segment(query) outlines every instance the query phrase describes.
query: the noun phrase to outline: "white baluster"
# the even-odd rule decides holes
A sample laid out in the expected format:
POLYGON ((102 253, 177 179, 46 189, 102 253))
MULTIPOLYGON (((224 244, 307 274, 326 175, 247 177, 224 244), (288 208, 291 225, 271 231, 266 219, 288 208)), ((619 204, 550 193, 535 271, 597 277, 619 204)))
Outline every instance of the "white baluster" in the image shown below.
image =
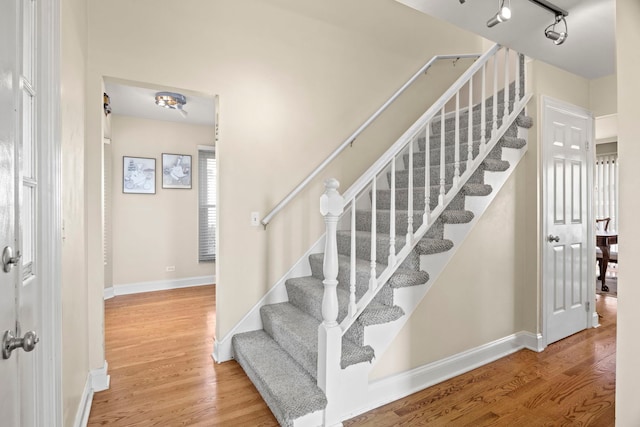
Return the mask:
POLYGON ((473 76, 469 79, 469 84, 468 88, 469 90, 468 113, 468 138, 467 163, 466 172, 470 171, 473 158, 473 76))
POLYGON ((493 80, 493 114, 492 135, 492 139, 497 132, 498 122, 498 57, 497 52, 495 55, 494 53, 493 66, 494 75, 493 80))
POLYGON ((407 230, 406 239, 407 245, 412 245, 413 241, 413 198, 414 194, 413 173, 413 150, 414 140, 413 137, 409 143, 409 174, 408 197, 408 209, 407 230))
POLYGON ((377 240, 377 202, 376 204, 377 196, 377 188, 376 177, 374 177, 372 181, 372 195, 371 240, 371 251, 369 290, 375 289, 377 285, 376 262, 377 240))
POLYGON ((507 123, 507 119, 509 114, 509 95, 510 91, 509 86, 510 86, 509 77, 509 55, 510 49, 505 47, 505 57, 504 62, 505 60, 504 69, 505 80, 504 95, 504 105, 503 124, 507 123))
POLYGON ((486 63, 482 65, 481 84, 481 116, 480 120, 481 130, 481 135, 480 154, 484 153, 486 149, 487 138, 486 137, 486 63))
POLYGON ((428 122, 425 128, 425 175, 425 185, 424 206, 423 223, 429 224, 430 202, 430 196, 431 192, 430 183, 430 141, 429 143, 430 134, 429 129, 431 124, 432 123, 428 122))
POLYGON ((455 128, 454 135, 455 133, 454 150, 454 170, 453 185, 456 186, 458 185, 460 174, 460 137, 459 133, 460 119, 460 107, 459 96, 460 94, 458 90, 455 99, 455 128))
POLYGON ((609 201, 610 187, 610 183, 609 179, 610 175, 609 171, 610 167, 610 157, 606 155, 603 159, 603 203, 603 217, 610 217, 610 205, 609 201))
POLYGON ((351 240, 350 263, 350 294, 348 312, 349 317, 353 317, 356 312, 356 241, 356 199, 354 198, 351 205, 351 240))
POLYGON ((337 322, 338 312, 337 288, 338 260, 336 232, 338 219, 344 208, 344 200, 337 190, 340 183, 334 179, 325 180, 325 191, 320 200, 320 212, 324 216, 326 225, 325 252, 323 268, 324 278, 324 292, 322 309, 323 321, 318 328, 318 348, 317 383, 327 396, 335 396, 340 387, 339 379, 340 363, 342 348, 342 330, 337 322))
MULTIPOLYGON (((323 267, 324 281, 323 279, 324 289, 323 302, 322 306, 323 322, 329 326, 337 326, 338 308, 337 287, 338 283, 337 279, 338 271, 337 230, 337 222, 344 209, 344 200, 337 190, 339 186, 339 182, 335 179, 329 179, 325 181, 325 191, 320 200, 320 212, 324 216, 326 228, 325 249, 323 267)), ((352 233, 356 232, 352 229, 352 233)))
POLYGON ((445 112, 444 106, 441 111, 441 131, 440 164, 440 188, 438 204, 440 206, 444 205, 445 189, 445 130, 444 132, 445 122, 444 118, 445 112))
POLYGON ((516 53, 516 71, 515 82, 516 80, 515 87, 515 100, 516 102, 520 100, 520 96, 521 74, 521 59, 522 55, 518 53, 516 53))
POLYGON ((396 203, 395 202, 396 182, 395 178, 396 172, 396 160, 395 155, 391 162, 391 194, 390 217, 389 236, 390 234, 389 245, 388 266, 395 265, 396 258, 395 241, 396 241, 395 218, 396 203))

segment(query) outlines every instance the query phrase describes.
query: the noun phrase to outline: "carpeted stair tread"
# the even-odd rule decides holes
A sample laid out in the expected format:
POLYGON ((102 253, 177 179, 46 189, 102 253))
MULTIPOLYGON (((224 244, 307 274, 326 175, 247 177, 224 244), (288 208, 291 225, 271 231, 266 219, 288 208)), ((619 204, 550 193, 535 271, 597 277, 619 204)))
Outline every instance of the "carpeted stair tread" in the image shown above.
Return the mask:
MULTIPOLYGON (((318 328, 321 322, 299 309, 289 302, 285 302, 261 307, 264 330, 305 369, 315 378, 317 374, 317 360, 318 328)), ((363 362, 370 362, 374 356, 373 349, 369 346, 362 347, 356 345, 347 339, 342 339, 342 359, 341 364, 343 368, 355 364, 363 362)))
POLYGON ((445 252, 453 248, 453 242, 448 239, 442 239, 422 238, 417 244, 415 248, 417 252, 421 255, 427 255, 445 252))
POLYGON ((510 165, 508 161, 495 159, 486 158, 482 163, 484 170, 494 172, 499 172, 506 171, 510 165))
POLYGON ((462 192, 467 196, 485 196, 489 195, 492 191, 492 187, 488 184, 472 183, 466 183, 463 187, 462 192))
POLYGON ((310 413, 324 409, 328 403, 323 391, 318 387, 315 379, 302 367, 263 330, 259 330, 234 335, 232 342, 235 354, 235 358, 242 367, 258 390, 280 424, 288 427, 292 426, 294 420, 310 413))
MULTIPOLYGON (((287 291, 289 302, 302 311, 313 317, 320 322, 323 320, 322 311, 322 301, 324 293, 324 286, 321 279, 311 276, 304 276, 306 277, 292 278, 287 280, 285 284, 287 291)), ((348 310, 349 292, 338 285, 337 292, 339 305, 338 322, 340 322, 346 317, 348 310)))
POLYGON ((442 212, 441 217, 445 224, 460 224, 467 223, 473 220, 474 216, 473 212, 466 210, 446 210, 442 212))
POLYGON ((403 309, 398 306, 390 306, 373 302, 368 305, 366 310, 358 317, 358 322, 363 326, 368 326, 381 324, 396 320, 400 318, 405 314, 403 309))
MULTIPOLYGON (((429 277, 427 272, 398 268, 394 273, 389 280, 389 285, 394 288, 411 286, 423 284, 428 281, 429 277)), ((350 279, 351 259, 350 255, 346 255, 338 254, 339 277, 338 275, 339 287, 349 291, 350 283, 350 279)), ((361 275, 363 284, 368 288, 370 276, 371 262, 356 258, 356 281, 359 285, 359 275, 361 275)), ((322 265, 324 260, 324 254, 312 254, 309 258, 312 269, 313 276, 323 281, 322 265)), ((376 263, 376 278, 380 275, 388 265, 376 263)), ((364 292, 360 292, 357 288, 356 295, 356 301, 358 301, 364 292)))
POLYGON ((524 147, 526 144, 526 140, 523 138, 519 138, 511 136, 503 136, 500 141, 501 146, 505 148, 519 149, 524 147))
POLYGON ((520 114, 516 119, 515 123, 520 127, 525 128, 531 128, 533 125, 533 121, 532 117, 524 115, 525 114, 520 114))
POLYGON ((264 330, 286 351, 304 368, 316 379, 317 374, 317 348, 318 334, 317 330, 320 322, 316 319, 300 310, 289 302, 283 302, 283 303, 271 304, 263 306, 260 311, 264 330))

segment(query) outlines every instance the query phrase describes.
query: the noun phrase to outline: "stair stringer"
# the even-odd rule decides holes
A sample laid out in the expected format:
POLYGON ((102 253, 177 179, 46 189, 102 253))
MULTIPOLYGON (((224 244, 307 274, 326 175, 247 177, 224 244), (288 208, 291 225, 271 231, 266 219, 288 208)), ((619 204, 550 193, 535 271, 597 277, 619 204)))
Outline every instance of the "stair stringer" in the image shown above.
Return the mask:
MULTIPOLYGON (((446 267, 471 231, 517 167, 528 148, 528 144, 519 149, 503 148, 502 159, 509 161, 509 168, 501 172, 485 172, 485 183, 492 186, 492 192, 486 196, 466 197, 464 208, 474 213, 474 218, 470 222, 462 224, 444 224, 444 237, 453 241, 453 248, 447 252, 420 256, 420 270, 429 272, 429 281, 423 285, 394 289, 394 303, 402 308, 406 314, 399 319, 388 323, 367 326, 364 330, 364 345, 369 345, 373 347, 376 357, 372 363, 355 365, 342 371, 340 381, 342 386, 340 396, 336 396, 334 402, 340 402, 331 409, 341 414, 338 419, 344 420, 382 405, 379 401, 379 393, 372 393, 369 375, 376 363, 376 359, 386 351, 446 267), (364 371, 359 369, 349 369, 353 367, 364 368, 364 371)), ((528 129, 518 127, 518 137, 527 139, 528 129)), ((445 379, 441 375, 435 383, 445 379)), ((330 402, 329 407, 336 404, 330 402)), ((390 401, 397 399, 393 397, 390 401)))

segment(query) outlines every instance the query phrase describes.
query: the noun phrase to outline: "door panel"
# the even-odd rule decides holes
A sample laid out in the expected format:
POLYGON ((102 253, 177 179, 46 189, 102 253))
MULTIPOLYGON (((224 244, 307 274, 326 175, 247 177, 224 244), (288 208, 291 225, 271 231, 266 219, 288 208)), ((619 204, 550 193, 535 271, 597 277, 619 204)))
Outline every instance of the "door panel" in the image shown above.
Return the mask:
MULTIPOLYGON (((15 185, 16 172, 15 165, 15 150, 18 121, 16 116, 17 104, 17 86, 18 82, 17 69, 18 48, 17 25, 18 9, 16 0, 0 0, 0 61, 0 130, 0 254, 7 245, 16 249, 15 223, 15 204, 16 200, 15 185)), ((0 418, 2 425, 13 426, 20 426, 19 413, 19 404, 18 373, 17 358, 13 357, 5 360, 0 357, 0 418)), ((0 340, 7 330, 15 331, 16 319, 16 292, 17 274, 21 268, 13 268, 8 274, 0 267, 0 340)))
POLYGON ((590 118, 565 109, 546 105, 543 142, 547 160, 545 183, 546 225, 545 241, 543 246, 544 266, 545 321, 547 344, 551 343, 584 329, 588 326, 588 273, 587 240, 588 236, 587 211, 588 194, 587 189, 587 142, 591 135, 589 128, 591 122, 590 118))

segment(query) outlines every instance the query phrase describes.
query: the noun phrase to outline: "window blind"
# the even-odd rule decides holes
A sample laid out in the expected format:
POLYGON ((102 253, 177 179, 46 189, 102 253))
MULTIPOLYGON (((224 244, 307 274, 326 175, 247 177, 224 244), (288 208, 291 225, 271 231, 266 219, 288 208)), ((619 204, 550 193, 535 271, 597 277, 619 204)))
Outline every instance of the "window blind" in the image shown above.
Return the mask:
POLYGON ((216 223, 216 165, 215 152, 208 150, 199 150, 198 155, 199 169, 199 257, 199 262, 206 262, 215 261, 216 243, 215 239, 216 223))
POLYGON ((596 155, 595 182, 595 206, 596 218, 611 218, 608 228, 609 231, 618 231, 618 226, 617 222, 618 206, 618 155, 596 155))

